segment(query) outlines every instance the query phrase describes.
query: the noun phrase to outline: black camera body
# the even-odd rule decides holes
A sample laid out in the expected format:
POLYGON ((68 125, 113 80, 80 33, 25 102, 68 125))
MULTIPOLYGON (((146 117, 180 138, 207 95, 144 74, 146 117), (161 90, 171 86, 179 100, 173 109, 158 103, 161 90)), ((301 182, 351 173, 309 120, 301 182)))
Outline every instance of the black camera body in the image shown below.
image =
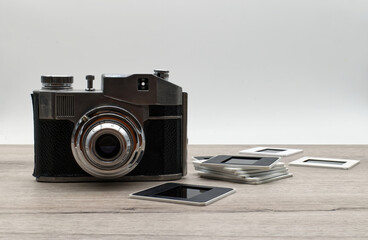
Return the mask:
POLYGON ((93 75, 87 75, 87 88, 83 90, 72 90, 73 76, 42 76, 41 81, 43 86, 41 90, 34 91, 32 95, 34 115, 34 143, 35 159, 33 176, 39 181, 52 182, 109 181, 176 180, 186 175, 187 157, 187 93, 182 92, 182 88, 168 81, 168 71, 156 70, 154 74, 112 75, 102 75, 102 90, 93 89, 93 75))

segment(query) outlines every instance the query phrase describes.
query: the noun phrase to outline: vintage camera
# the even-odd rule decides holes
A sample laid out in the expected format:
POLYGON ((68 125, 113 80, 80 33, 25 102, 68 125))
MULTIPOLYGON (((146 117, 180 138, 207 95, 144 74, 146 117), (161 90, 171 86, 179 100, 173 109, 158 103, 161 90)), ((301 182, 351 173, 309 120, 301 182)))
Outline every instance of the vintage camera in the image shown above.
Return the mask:
POLYGON ((102 75, 102 87, 100 91, 93 88, 94 75, 87 75, 87 88, 83 90, 72 90, 73 76, 58 76, 54 75, 41 77, 42 89, 34 91, 32 95, 34 115, 35 162, 33 175, 38 181, 53 182, 98 181, 133 181, 156 180, 174 180, 186 175, 187 141, 187 93, 182 92, 182 88, 168 81, 169 72, 164 70, 155 70, 153 74, 113 75, 102 75))

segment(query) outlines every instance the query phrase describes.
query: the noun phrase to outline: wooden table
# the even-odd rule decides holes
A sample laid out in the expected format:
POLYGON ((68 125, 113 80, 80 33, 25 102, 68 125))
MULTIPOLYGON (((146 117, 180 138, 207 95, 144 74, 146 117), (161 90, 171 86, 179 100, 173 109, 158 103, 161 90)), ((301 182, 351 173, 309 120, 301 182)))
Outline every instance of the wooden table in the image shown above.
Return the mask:
MULTIPOLYGON (((73 183, 38 183, 31 175, 33 168, 33 146, 3 146, 0 149, 0 239, 141 239, 298 239, 368 239, 368 146, 360 145, 320 146, 316 145, 298 146, 278 146, 304 149, 304 153, 283 161, 287 162, 302 156, 315 156, 344 158, 361 160, 360 164, 349 170, 313 168, 290 166, 290 172, 294 173, 294 177, 261 185, 249 185, 198 178, 189 159, 188 166, 188 175, 178 182, 207 185, 230 187, 236 188, 236 193, 210 205, 203 207, 130 199, 128 195, 133 192, 160 184, 160 182, 73 183)), ((199 145, 190 145, 188 156, 201 155, 235 154, 240 150, 252 147, 244 145, 213 146, 199 145)))

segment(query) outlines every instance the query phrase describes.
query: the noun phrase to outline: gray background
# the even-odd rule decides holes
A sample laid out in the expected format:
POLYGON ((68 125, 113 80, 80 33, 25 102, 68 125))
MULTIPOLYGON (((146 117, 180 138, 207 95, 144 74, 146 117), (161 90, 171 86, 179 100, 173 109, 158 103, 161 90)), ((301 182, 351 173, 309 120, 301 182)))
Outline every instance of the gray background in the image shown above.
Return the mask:
POLYGON ((33 125, 30 92, 40 87, 40 74, 69 74, 75 77, 74 88, 85 88, 84 74, 97 74, 96 86, 100 86, 100 73, 149 73, 155 68, 168 68, 171 72, 171 81, 183 87, 189 94, 189 143, 265 143, 366 143, 366 133, 368 129, 368 1, 297 1, 293 0, 209 1, 194 0, 190 1, 148 0, 125 1, 67 0, 57 1, 43 0, 22 1, 16 0, 6 1, 0 0, 0 110, 0 143, 33 143, 33 125))

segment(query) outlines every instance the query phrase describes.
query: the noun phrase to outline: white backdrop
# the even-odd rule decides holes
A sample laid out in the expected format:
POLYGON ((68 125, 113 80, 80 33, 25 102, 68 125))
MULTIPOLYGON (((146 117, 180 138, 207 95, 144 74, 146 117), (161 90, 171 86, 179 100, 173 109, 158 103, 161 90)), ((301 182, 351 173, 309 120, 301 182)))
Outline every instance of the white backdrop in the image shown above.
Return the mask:
POLYGON ((75 77, 74 88, 85 88, 85 74, 97 75, 96 87, 100 85, 100 73, 150 73, 155 68, 166 68, 170 70, 170 80, 184 88, 189 94, 189 143, 196 143, 255 144, 280 143, 367 143, 368 121, 368 1, 340 0, 243 0, 239 1, 197 0, 181 1, 159 0, 112 1, 82 0, 34 0, 30 1, 0 0, 0 110, 0 144, 33 143, 33 125, 30 92, 40 87, 40 74, 69 74, 75 77))

